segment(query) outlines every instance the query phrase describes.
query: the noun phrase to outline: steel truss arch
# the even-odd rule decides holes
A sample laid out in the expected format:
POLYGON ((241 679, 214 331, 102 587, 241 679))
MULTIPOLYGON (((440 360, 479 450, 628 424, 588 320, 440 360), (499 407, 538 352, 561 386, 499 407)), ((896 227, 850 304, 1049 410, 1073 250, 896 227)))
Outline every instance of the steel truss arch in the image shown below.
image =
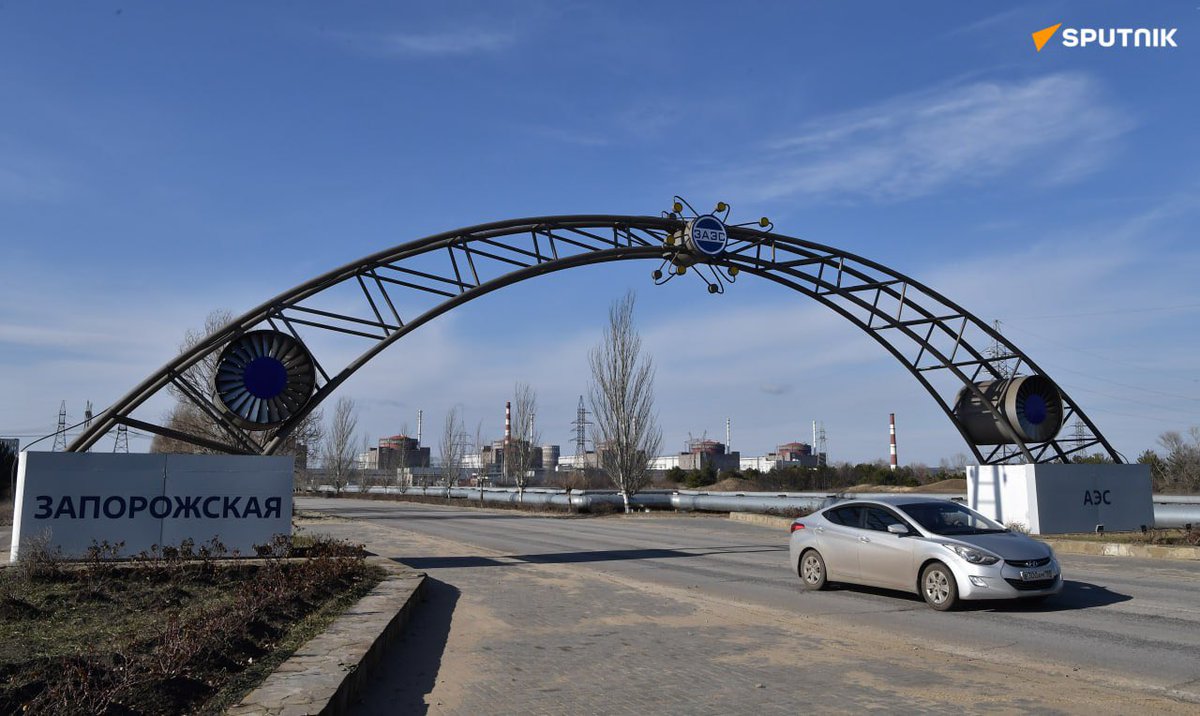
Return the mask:
MULTIPOLYGON (((331 271, 276 296, 225 325, 167 363, 96 418, 67 449, 85 451, 120 424, 222 452, 241 454, 272 454, 281 448, 295 429, 317 406, 363 365, 411 331, 466 302, 527 279, 580 266, 627 260, 661 260, 678 250, 665 245, 685 227, 679 218, 607 215, 576 215, 526 218, 490 223, 438 234, 393 247, 331 271), (199 385, 192 377, 198 363, 213 360, 231 340, 264 328, 286 332, 309 348, 317 374, 317 388, 303 408, 278 427, 257 433, 238 426, 211 403, 212 386, 199 385), (200 435, 134 416, 137 408, 167 389, 190 403, 217 426, 219 434, 200 435), (326 369, 315 346, 302 336, 344 336, 370 342, 354 359, 339 368, 326 369)), ((701 261, 766 279, 810 297, 843 317, 877 341, 922 385, 955 426, 980 464, 1065 461, 1099 448, 1117 463, 1123 460, 1076 403, 1060 388, 1064 409, 1063 424, 1074 421, 1073 435, 1027 444, 1008 425, 1000 406, 983 396, 978 382, 1012 380, 1023 371, 1049 377, 1035 362, 986 323, 926 285, 874 261, 826 245, 743 227, 729 227, 729 244, 723 256, 701 261), (1013 444, 992 446, 985 452, 970 439, 951 402, 963 388, 974 393, 1013 444)))

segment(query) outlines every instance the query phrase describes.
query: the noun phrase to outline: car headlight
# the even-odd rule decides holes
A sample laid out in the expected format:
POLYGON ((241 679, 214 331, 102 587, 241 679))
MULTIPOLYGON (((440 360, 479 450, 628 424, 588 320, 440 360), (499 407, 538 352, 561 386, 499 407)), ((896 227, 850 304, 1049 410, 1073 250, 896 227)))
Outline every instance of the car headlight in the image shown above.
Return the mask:
POLYGON ((994 564, 999 561, 999 557, 975 548, 963 545, 951 544, 944 545, 953 551, 970 564, 987 565, 994 564))

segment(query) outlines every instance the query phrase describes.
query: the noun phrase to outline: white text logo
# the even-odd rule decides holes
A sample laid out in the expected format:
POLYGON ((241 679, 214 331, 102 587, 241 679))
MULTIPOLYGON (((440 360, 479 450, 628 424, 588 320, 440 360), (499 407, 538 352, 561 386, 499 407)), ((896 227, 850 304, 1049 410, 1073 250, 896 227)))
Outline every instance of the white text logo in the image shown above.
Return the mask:
MULTIPOLYGON (((1069 27, 1062 30, 1062 46, 1069 48, 1081 48, 1093 45, 1105 48, 1178 48, 1175 37, 1178 28, 1081 28, 1069 27)), ((1036 49, 1039 53, 1063 24, 1059 23, 1032 33, 1032 38, 1036 49)))

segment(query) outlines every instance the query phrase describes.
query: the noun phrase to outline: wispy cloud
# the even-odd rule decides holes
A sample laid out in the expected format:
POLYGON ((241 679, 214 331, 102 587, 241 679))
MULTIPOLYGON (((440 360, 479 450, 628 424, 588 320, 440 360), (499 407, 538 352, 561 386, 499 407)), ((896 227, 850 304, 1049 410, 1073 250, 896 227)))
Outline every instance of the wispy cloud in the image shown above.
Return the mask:
POLYGON ((372 38, 368 46, 374 53, 389 56, 424 56, 428 57, 451 56, 461 56, 501 51, 514 45, 518 38, 516 33, 475 28, 458 28, 453 30, 410 33, 391 33, 372 38))
POLYGON ((573 107, 564 112, 558 125, 531 125, 525 129, 546 140, 571 145, 590 147, 636 144, 659 144, 664 136, 680 127, 687 119, 692 100, 672 98, 669 102, 659 98, 635 101, 614 110, 595 111, 573 107))
POLYGON ((611 138, 602 136, 597 132, 578 131, 564 127, 544 126, 530 126, 530 131, 546 140, 587 147, 609 146, 612 142, 611 138))
POLYGON ((666 102, 660 97, 632 104, 619 111, 614 118, 615 127, 632 136, 644 139, 656 139, 677 126, 686 119, 692 108, 693 100, 677 100, 666 102))
POLYGON ((945 33, 946 37, 984 32, 992 32, 1000 28, 1020 22, 1028 22, 1031 17, 1027 7, 1013 7, 953 29, 945 33))
POLYGON ((1131 117, 1108 100, 1101 86, 1085 74, 1061 73, 1019 82, 972 82, 901 97, 863 108, 810 121, 791 134, 767 143, 752 172, 737 178, 758 199, 809 197, 896 201, 935 193, 954 185, 982 183, 1015 172, 1045 183, 1065 183, 1097 170, 1112 154, 1114 140, 1134 126, 1131 117))

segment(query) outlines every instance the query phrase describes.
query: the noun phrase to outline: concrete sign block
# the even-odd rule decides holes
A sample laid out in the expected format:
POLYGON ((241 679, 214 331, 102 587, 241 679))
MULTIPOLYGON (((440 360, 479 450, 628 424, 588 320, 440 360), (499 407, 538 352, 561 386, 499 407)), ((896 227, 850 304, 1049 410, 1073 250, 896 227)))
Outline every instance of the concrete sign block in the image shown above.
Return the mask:
POLYGON ((967 467, 968 504, 974 509, 1006 525, 1021 524, 1033 534, 1055 534, 1093 532, 1100 526, 1106 531, 1130 531, 1154 525, 1151 478, 1148 465, 1082 464, 971 465, 967 467))
POLYGON ((188 537, 200 544, 218 536, 228 549, 252 556, 256 544, 268 544, 276 534, 291 534, 293 457, 269 456, 184 455, 26 452, 20 454, 11 558, 15 562, 23 542, 45 539, 50 549, 60 548, 64 556, 79 557, 95 542, 125 542, 122 556, 132 555, 157 545, 175 546, 188 537))

